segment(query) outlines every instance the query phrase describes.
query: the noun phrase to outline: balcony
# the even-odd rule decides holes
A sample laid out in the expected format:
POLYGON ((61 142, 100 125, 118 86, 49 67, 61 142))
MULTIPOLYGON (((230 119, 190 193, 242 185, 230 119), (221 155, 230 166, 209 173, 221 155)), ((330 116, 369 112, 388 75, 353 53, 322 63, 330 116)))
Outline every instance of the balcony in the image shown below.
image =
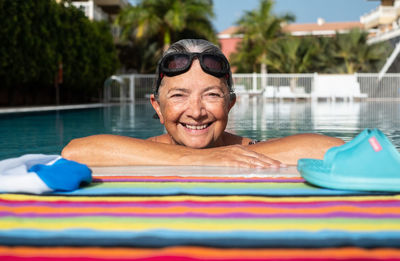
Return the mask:
POLYGON ((363 23, 366 29, 375 28, 381 26, 379 25, 384 25, 391 24, 396 20, 397 16, 397 11, 395 6, 378 6, 377 8, 369 13, 364 15, 360 17, 360 22, 363 23))

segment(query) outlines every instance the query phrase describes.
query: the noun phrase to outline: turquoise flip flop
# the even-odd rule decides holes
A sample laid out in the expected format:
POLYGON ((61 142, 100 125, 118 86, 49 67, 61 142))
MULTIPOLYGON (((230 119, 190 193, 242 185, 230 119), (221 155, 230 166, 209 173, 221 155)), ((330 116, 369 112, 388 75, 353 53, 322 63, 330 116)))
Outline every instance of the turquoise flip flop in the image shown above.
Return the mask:
POLYGON ((304 179, 308 182, 315 185, 327 188, 346 190, 377 191, 396 192, 400 192, 400 154, 384 134, 378 129, 366 129, 351 141, 341 146, 331 148, 326 153, 323 160, 309 159, 300 159, 297 166, 298 170, 304 179))

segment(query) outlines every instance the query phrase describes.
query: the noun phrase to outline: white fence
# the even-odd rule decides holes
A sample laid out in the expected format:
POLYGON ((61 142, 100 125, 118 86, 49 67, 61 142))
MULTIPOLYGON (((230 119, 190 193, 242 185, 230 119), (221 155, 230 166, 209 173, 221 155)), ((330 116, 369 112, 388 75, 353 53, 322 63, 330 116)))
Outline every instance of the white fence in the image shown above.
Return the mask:
MULTIPOLYGON (((252 74, 234 74, 233 77, 235 91, 239 99, 245 99, 253 96, 262 97, 268 100, 292 100, 329 101, 335 101, 339 100, 350 101, 364 100, 373 101, 400 101, 400 74, 386 74, 381 78, 376 74, 331 75, 321 74, 265 74, 263 75, 254 73, 252 74)), ((104 87, 104 98, 105 102, 125 102, 138 100, 148 98, 153 91, 155 75, 131 74, 129 75, 115 75, 106 80, 104 87)))

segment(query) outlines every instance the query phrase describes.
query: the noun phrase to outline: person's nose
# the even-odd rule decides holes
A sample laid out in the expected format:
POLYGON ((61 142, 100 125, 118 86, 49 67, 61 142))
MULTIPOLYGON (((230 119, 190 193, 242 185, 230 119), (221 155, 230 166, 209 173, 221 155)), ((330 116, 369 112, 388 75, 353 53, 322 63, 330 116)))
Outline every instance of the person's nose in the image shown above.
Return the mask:
POLYGON ((188 106, 188 116, 194 118, 194 119, 198 119, 206 115, 206 111, 204 102, 202 100, 201 96, 198 96, 194 95, 190 98, 188 106))

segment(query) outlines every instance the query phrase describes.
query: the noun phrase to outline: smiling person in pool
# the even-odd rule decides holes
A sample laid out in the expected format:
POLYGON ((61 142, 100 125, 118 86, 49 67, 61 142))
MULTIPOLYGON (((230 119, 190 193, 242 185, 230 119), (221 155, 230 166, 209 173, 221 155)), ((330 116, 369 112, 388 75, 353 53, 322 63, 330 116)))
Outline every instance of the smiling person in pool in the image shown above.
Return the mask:
POLYGON ((232 87, 232 76, 229 63, 218 47, 208 41, 196 39, 185 39, 172 44, 159 61, 154 91, 150 98, 150 102, 155 110, 160 121, 168 133, 145 140, 122 136, 112 135, 96 135, 72 140, 62 151, 62 157, 94 166, 161 165, 199 165, 245 167, 259 168, 274 167, 279 167, 296 164, 299 158, 314 158, 321 159, 329 147, 342 145, 343 141, 336 138, 315 134, 300 134, 274 139, 253 144, 251 139, 233 134, 225 131, 228 120, 228 113, 237 100, 232 87))

